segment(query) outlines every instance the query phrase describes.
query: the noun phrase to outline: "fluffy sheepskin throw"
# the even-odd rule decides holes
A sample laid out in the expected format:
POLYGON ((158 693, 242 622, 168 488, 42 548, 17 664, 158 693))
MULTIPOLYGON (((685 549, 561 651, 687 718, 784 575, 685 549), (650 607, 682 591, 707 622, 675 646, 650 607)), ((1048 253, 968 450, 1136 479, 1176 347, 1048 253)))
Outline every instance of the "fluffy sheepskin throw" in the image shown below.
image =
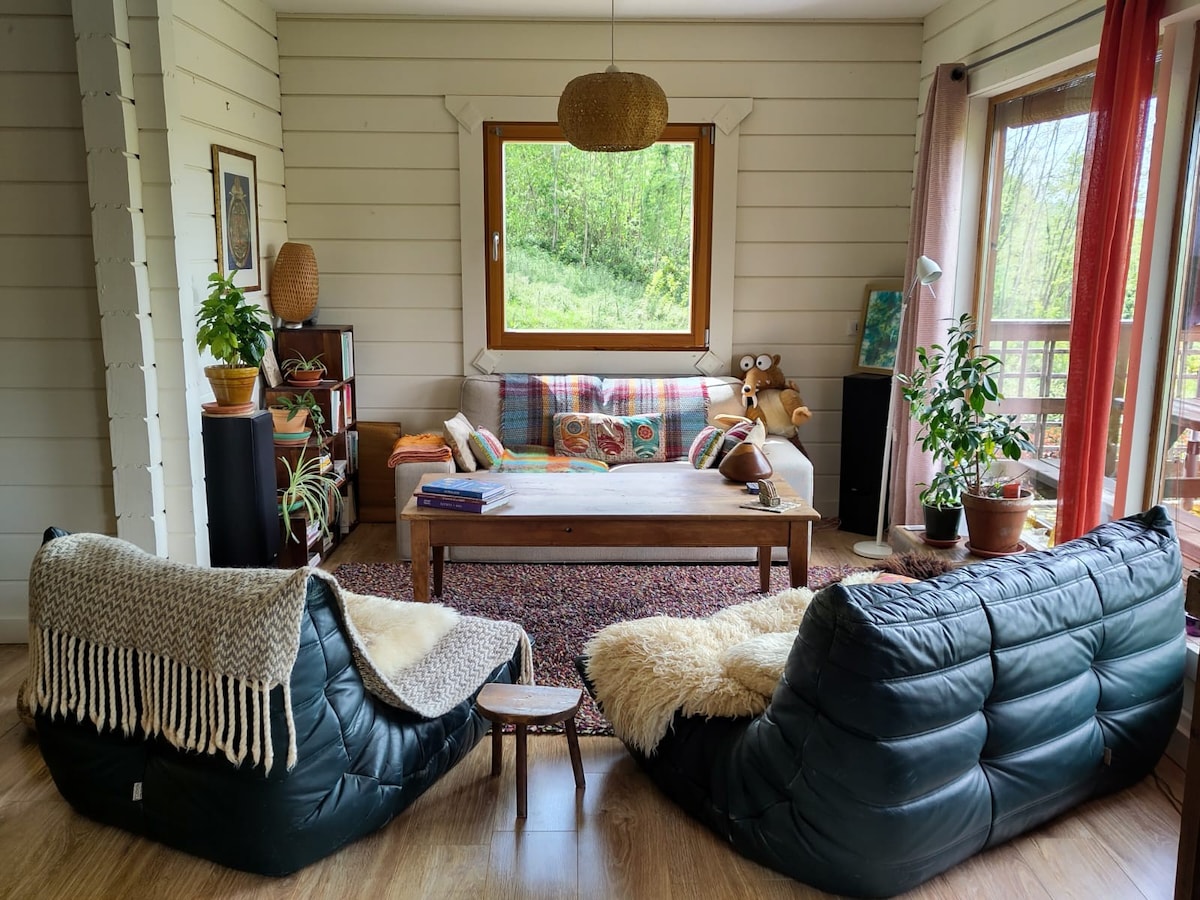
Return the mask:
MULTIPOLYGON (((809 589, 796 587, 765 598, 727 607, 704 619, 661 616, 615 623, 595 634, 584 646, 585 667, 597 700, 618 738, 646 755, 652 755, 669 728, 676 710, 686 716, 735 717, 758 715, 765 710, 790 654, 800 622, 814 594, 809 589)), ((843 583, 866 583, 878 580, 879 572, 865 572, 847 577, 843 583)))
POLYGON ((342 593, 348 619, 357 632, 367 653, 378 669, 391 680, 396 680, 400 672, 410 667, 431 651, 436 644, 455 627, 460 617, 457 611, 440 604, 408 602, 354 593, 343 588, 342 593))

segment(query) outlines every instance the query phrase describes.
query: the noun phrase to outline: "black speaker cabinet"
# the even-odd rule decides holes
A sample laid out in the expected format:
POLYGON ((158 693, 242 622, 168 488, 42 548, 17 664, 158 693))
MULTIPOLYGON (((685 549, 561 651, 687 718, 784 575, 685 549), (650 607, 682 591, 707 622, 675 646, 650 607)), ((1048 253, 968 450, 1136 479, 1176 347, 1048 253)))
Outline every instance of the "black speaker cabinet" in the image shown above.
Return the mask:
POLYGON ((205 464, 211 565, 223 567, 257 567, 274 565, 279 551, 280 527, 277 503, 272 417, 265 409, 246 416, 202 416, 203 453, 205 464))
POLYGON ((844 376, 843 388, 839 514, 842 530, 873 536, 877 530, 887 412, 891 388, 891 376, 863 373, 844 376))

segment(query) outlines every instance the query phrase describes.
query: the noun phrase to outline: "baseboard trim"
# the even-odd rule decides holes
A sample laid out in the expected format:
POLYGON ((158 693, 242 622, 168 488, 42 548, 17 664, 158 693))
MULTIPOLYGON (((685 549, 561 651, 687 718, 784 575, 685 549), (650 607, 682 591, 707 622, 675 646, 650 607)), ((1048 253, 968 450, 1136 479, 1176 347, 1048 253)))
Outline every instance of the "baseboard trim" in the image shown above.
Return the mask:
POLYGON ((9 644, 28 644, 28 617, 11 617, 9 618, 0 618, 0 643, 9 644))

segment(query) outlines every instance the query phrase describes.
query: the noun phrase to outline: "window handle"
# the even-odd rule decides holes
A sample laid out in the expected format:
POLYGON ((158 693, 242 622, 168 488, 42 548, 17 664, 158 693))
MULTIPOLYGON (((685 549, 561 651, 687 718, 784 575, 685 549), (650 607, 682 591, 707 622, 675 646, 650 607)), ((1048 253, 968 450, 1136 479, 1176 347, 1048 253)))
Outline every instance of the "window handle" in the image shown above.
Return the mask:
POLYGON ((500 235, 498 231, 494 231, 492 237, 492 246, 491 253, 492 261, 494 262, 498 261, 498 254, 500 239, 500 235))

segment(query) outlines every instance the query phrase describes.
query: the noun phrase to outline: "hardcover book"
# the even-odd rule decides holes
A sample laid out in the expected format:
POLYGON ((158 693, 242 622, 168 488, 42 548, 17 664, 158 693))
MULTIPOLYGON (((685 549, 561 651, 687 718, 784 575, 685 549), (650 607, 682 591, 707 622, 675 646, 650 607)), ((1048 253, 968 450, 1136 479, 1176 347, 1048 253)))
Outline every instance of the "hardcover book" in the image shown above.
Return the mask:
POLYGON ((427 483, 421 487, 422 494, 437 494, 488 500, 507 493, 511 490, 507 485, 503 483, 463 478, 447 477, 427 483))
POLYGON ((465 497, 422 493, 417 495, 416 501, 418 507, 445 509, 473 513, 484 513, 501 506, 505 505, 508 501, 510 494, 506 494, 495 499, 487 501, 480 501, 465 497))

